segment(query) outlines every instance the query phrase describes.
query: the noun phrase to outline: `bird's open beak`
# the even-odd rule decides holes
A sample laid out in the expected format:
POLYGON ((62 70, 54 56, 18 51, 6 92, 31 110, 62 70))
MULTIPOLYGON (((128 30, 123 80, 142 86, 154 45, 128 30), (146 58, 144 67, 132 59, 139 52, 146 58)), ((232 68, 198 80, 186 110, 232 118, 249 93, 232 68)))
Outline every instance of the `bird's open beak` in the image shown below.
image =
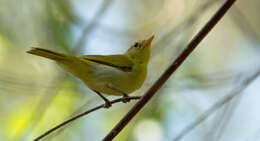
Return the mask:
POLYGON ((144 41, 144 46, 146 47, 150 46, 153 39, 154 39, 154 35, 152 36, 148 39, 144 41))

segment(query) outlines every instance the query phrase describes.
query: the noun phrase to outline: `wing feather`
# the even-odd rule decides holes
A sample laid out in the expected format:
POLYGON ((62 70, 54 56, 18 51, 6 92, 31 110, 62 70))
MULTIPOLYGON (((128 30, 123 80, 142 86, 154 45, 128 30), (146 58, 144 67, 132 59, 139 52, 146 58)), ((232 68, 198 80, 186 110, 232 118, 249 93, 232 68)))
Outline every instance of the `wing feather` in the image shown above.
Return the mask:
POLYGON ((133 62, 130 59, 123 55, 105 55, 107 56, 101 55, 84 55, 86 56, 81 56, 81 58, 82 58, 89 61, 104 65, 108 66, 113 67, 126 72, 131 71, 133 66, 133 62))

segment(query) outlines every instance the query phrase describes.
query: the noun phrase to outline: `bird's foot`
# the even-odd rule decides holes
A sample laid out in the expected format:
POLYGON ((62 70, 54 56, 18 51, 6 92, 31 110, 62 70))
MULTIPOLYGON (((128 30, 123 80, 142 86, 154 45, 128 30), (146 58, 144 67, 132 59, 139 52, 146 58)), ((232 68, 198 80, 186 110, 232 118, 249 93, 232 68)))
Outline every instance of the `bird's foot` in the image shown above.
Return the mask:
POLYGON ((107 100, 106 102, 105 100, 104 108, 108 109, 109 108, 112 106, 111 102, 107 100))
POLYGON ((124 103, 126 103, 130 102, 129 96, 128 95, 124 95, 122 99, 123 104, 124 103))
POLYGON ((109 109, 112 105, 110 101, 106 101, 104 105, 104 108, 108 109, 108 107, 109 109))

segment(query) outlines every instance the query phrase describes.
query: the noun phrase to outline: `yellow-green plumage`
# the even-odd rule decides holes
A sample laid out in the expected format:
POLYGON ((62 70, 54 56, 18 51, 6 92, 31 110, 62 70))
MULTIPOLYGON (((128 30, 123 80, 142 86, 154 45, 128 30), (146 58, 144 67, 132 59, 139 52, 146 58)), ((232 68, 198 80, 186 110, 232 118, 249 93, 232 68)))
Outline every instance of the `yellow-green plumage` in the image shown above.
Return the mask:
POLYGON ((150 54, 150 45, 153 38, 152 36, 151 38, 147 40, 141 41, 130 47, 124 54, 118 55, 109 55, 105 56, 101 55, 96 55, 74 56, 68 55, 52 51, 47 49, 37 48, 33 48, 27 52, 35 55, 40 56, 56 61, 58 65, 59 65, 67 71, 80 79, 91 89, 105 94, 112 95, 121 95, 123 94, 110 88, 114 88, 129 94, 141 87, 146 77, 147 71, 147 65, 149 60, 150 54))

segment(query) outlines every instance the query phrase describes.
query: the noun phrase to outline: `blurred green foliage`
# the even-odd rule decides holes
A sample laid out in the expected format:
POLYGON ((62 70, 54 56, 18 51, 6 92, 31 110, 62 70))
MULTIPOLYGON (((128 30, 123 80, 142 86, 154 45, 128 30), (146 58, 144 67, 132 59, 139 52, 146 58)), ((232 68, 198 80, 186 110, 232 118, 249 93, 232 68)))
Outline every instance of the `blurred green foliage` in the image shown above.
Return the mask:
MULTIPOLYGON (((51 61, 26 54, 26 50, 33 46, 48 48, 72 54, 78 47, 82 54, 94 54, 98 52, 116 54, 126 49, 134 42, 155 34, 156 39, 153 43, 151 61, 149 65, 149 73, 144 86, 132 95, 142 95, 160 75, 185 46, 191 38, 211 16, 223 1, 207 0, 200 1, 184 0, 163 0, 159 1, 141 0, 127 1, 79 0, 75 1, 63 0, 0 0, 0 123, 0 141, 16 141, 31 140, 57 124, 80 112, 103 102, 79 80, 67 74, 51 61), (80 43, 82 38, 87 43, 80 43)), ((184 127, 202 111, 227 91, 234 86, 241 73, 246 74, 259 63, 259 29, 258 24, 260 19, 257 15, 259 2, 255 0, 249 2, 240 0, 236 5, 238 12, 231 11, 217 26, 186 61, 183 65, 142 111, 115 140, 120 141, 141 141, 149 139, 168 141, 172 139, 174 134, 184 127)), ((101 140, 105 135, 132 106, 134 102, 126 104, 119 103, 106 110, 100 110, 90 114, 83 118, 76 121, 46 138, 46 140, 60 140, 64 141, 81 140, 101 140)), ((208 135, 207 132, 196 131, 183 140, 199 140, 208 135)), ((214 120, 206 123, 201 129, 212 130, 215 126, 211 126, 214 120)), ((231 139, 235 134, 229 133, 226 138, 231 139)), ((246 114, 238 113, 240 118, 246 114)), ((117 97, 107 97, 112 99, 117 97)), ((232 127, 237 125, 233 123, 232 127)))
POLYGON ((47 3, 46 9, 47 13, 47 16, 43 23, 46 27, 44 28, 48 29, 49 36, 49 41, 53 41, 54 44, 58 46, 63 48, 67 53, 69 53, 75 42, 73 40, 73 33, 72 29, 73 25, 79 22, 79 19, 78 19, 73 11, 69 1, 67 0, 59 0, 51 1, 53 0, 48 0, 47 3))

